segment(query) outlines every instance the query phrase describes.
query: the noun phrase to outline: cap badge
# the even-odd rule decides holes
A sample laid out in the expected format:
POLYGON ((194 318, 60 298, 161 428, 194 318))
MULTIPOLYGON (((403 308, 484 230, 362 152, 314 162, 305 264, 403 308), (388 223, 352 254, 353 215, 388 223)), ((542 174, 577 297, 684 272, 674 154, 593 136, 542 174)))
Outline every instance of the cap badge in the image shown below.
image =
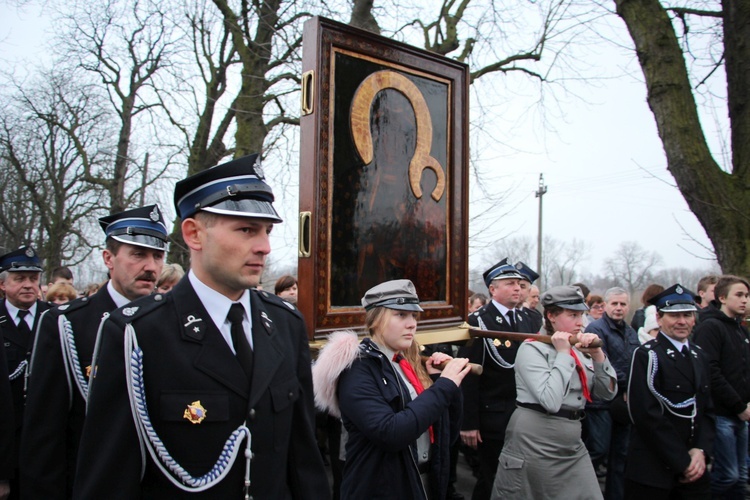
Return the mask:
POLYGON ((158 222, 160 217, 159 214, 157 206, 154 206, 154 209, 150 212, 149 216, 152 221, 154 222, 158 222))
POLYGON ((677 286, 675 289, 675 291, 676 293, 682 295, 684 291, 681 286, 677 286))
POLYGON ((261 163, 260 159, 260 155, 259 154, 253 166, 253 169, 256 175, 259 179, 264 180, 265 178, 264 172, 261 163))
POLYGON ((35 254, 33 249, 30 247, 28 247, 25 251, 25 255, 30 258, 34 257, 35 254))
POLYGON ((122 314, 125 316, 130 317, 134 315, 140 307, 136 306, 134 307, 127 307, 122 310, 122 314))
POLYGON ((183 418, 187 419, 189 421, 193 424, 199 424, 205 419, 207 414, 207 410, 201 405, 200 400, 188 404, 186 409, 183 414, 183 418))

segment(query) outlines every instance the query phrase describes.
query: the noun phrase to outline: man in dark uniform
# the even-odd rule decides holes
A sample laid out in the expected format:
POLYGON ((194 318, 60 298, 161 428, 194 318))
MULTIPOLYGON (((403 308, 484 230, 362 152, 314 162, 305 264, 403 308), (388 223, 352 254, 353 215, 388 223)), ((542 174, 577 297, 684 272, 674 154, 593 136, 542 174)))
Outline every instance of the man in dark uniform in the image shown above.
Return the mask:
MULTIPOLYGON (((543 316, 538 310, 524 306, 529 297, 533 283, 539 278, 539 275, 524 263, 520 261, 515 264, 516 269, 523 277, 519 283, 521 290, 521 302, 517 307, 517 314, 521 316, 531 323, 530 328, 532 332, 539 332, 543 324, 543 316)), ((555 332, 548 332, 550 335, 555 332)))
POLYGON ((294 306, 267 292, 250 289, 259 283, 269 249, 269 232, 280 219, 272 206, 272 189, 263 181, 257 155, 250 155, 188 177, 176 185, 174 197, 184 240, 190 250, 191 270, 167 295, 157 294, 140 299, 112 313, 103 324, 96 371, 91 382, 88 405, 79 453, 74 490, 75 498, 184 498, 243 499, 243 490, 258 499, 325 499, 331 495, 314 434, 314 413, 309 348, 303 318, 294 306))
MULTIPOLYGON (((25 399, 24 383, 26 370, 33 346, 33 336, 42 313, 50 307, 47 303, 38 300, 42 267, 42 261, 31 246, 25 246, 0 257, 0 271, 5 299, 0 302, 0 329, 3 339, 13 402, 16 429, 15 434, 15 450, 13 454, 13 464, 17 469, 18 452, 25 399)), ((18 498, 18 471, 11 481, 11 498, 18 498)))
MULTIPOLYGON (((484 368, 482 376, 467 378, 462 385, 464 393, 464 417, 461 434, 462 441, 468 446, 476 449, 480 466, 479 477, 473 492, 472 499, 489 499, 508 422, 515 408, 516 388, 513 366, 519 343, 507 340, 493 339, 475 339, 471 345, 466 347, 466 355, 472 363, 482 364, 484 368)), ((483 277, 492 298, 488 303, 468 317, 468 324, 487 330, 533 333, 533 325, 522 315, 517 313, 516 307, 521 304, 520 281, 524 278, 513 265, 507 264, 507 258, 485 271, 483 277)))
POLYGON ((63 499, 71 497, 78 449, 84 419, 89 377, 96 338, 101 320, 114 310, 140 297, 151 294, 162 269, 167 245, 168 234, 159 206, 153 205, 114 214, 98 220, 106 235, 106 247, 102 254, 111 279, 93 296, 80 298, 51 310, 43 316, 36 338, 30 367, 20 455, 21 489, 25 498, 63 499))
POLYGON ((0 500, 6 500, 10 493, 10 480, 14 475, 14 465, 13 460, 14 454, 15 426, 13 410, 13 405, 8 377, 7 364, 4 343, 0 343, 0 405, 6 413, 0 421, 0 500))
POLYGON ((708 358, 699 346, 687 340, 695 323, 696 308, 693 293, 677 284, 649 300, 656 307, 660 331, 656 338, 637 348, 634 353, 627 396, 628 409, 632 423, 625 476, 625 498, 641 500, 677 498, 682 499, 711 499, 709 475, 706 471, 706 457, 710 455, 714 432, 713 418, 709 410, 710 385, 711 377, 708 358))

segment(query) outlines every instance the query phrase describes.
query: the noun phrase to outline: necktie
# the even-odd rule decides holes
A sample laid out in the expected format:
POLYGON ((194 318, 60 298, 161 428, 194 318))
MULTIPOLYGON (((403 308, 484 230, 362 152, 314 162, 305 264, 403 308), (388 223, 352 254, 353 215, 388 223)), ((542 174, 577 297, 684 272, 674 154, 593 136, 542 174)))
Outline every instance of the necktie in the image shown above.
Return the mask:
POLYGON ((512 331, 516 331, 517 330, 515 318, 514 309, 510 309, 507 314, 512 331))
POLYGON ((688 349, 687 345, 683 345, 682 349, 681 350, 682 355, 687 359, 690 360, 690 356, 689 347, 688 349))
MULTIPOLYGON (((413 387, 418 395, 424 391, 424 387, 410 363, 402 355, 398 354, 394 354, 393 361, 399 364, 403 371, 407 379, 413 387)), ((429 427, 430 442, 434 444, 434 434, 433 427, 429 427)))
POLYGON ((227 318, 231 325, 231 334, 232 340, 235 350, 236 356, 242 367, 249 381, 252 379, 253 356, 253 352, 246 337, 243 326, 244 313, 244 309, 242 305, 238 303, 233 303, 228 313, 227 318))
POLYGON ((19 320, 18 325, 18 330, 23 334, 31 336, 31 330, 26 321, 25 318, 30 312, 26 310, 19 310, 17 316, 19 320))
POLYGON ((588 402, 592 401, 588 385, 588 381, 586 375, 585 370, 582 364, 575 351, 572 349, 569 351, 574 360, 577 372, 582 385, 582 389, 583 395, 588 402))

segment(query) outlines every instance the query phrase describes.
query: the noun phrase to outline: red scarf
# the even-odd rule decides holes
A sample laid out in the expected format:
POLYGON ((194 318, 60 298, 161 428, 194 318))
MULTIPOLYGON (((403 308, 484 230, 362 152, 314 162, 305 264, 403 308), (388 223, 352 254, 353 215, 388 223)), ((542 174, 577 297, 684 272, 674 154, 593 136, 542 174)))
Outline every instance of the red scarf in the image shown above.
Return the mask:
POLYGON ((575 362, 576 370, 581 381, 582 386, 583 396, 585 397, 586 401, 591 402, 592 400, 588 385, 585 369, 580 360, 572 348, 569 351, 575 362))
MULTIPOLYGON (((400 354, 396 353, 393 358, 393 361, 399 364, 403 371, 407 379, 413 387, 419 396, 424 391, 424 387, 410 363, 400 354)), ((433 427, 429 427, 430 442, 434 444, 434 434, 433 427)))

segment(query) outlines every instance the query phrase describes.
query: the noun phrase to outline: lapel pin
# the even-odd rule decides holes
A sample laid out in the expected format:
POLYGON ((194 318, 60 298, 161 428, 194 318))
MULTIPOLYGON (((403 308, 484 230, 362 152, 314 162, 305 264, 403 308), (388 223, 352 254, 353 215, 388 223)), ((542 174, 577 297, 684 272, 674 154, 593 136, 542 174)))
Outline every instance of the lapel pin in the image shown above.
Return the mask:
POLYGON ((506 340, 504 344, 506 348, 512 347, 511 346, 511 342, 508 340, 506 340))
POLYGON ((187 409, 183 412, 183 417, 189 421, 193 424, 199 424, 206 418, 207 410, 201 405, 200 400, 191 403, 187 405, 187 409))
POLYGON ((499 347, 501 344, 500 340, 499 339, 495 339, 494 338, 493 343, 495 347, 499 347))

